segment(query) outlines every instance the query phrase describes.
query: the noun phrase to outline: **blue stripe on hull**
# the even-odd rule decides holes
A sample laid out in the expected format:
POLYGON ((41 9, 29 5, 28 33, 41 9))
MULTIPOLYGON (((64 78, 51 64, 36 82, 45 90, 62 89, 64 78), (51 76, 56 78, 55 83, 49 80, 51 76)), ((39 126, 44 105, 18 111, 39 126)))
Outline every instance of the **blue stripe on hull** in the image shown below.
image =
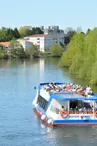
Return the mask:
POLYGON ((97 126, 97 123, 57 123, 55 124, 54 122, 53 126, 97 126))
MULTIPOLYGON (((70 120, 67 119, 63 120, 53 120, 53 122, 52 126, 92 126, 96 125, 97 127, 97 120, 96 119, 94 120, 89 120, 91 119, 87 120, 86 119, 80 120, 70 120)), ((39 114, 40 116, 44 114, 39 110, 37 108, 36 110, 39 114)), ((47 122, 47 121, 46 120, 46 122, 47 122)))
POLYGON ((80 120, 82 119, 74 120, 70 120, 64 119, 66 120, 54 120, 54 123, 96 123, 97 125, 97 119, 92 120, 90 119, 84 119, 80 120))
POLYGON ((67 126, 65 125, 70 126, 88 126, 97 125, 97 120, 96 119, 94 120, 89 120, 91 119, 87 120, 89 119, 77 120, 68 120, 64 119, 66 120, 55 120, 53 121, 54 125, 61 126, 67 126))

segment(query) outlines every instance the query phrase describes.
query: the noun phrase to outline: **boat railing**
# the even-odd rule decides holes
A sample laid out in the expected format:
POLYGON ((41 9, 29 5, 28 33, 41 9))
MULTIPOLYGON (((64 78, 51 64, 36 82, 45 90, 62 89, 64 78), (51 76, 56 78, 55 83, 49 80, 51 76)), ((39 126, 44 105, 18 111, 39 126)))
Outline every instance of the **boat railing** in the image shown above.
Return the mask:
POLYGON ((81 113, 86 114, 93 114, 93 111, 91 110, 77 111, 75 110, 71 110, 70 109, 69 114, 83 114, 81 113))

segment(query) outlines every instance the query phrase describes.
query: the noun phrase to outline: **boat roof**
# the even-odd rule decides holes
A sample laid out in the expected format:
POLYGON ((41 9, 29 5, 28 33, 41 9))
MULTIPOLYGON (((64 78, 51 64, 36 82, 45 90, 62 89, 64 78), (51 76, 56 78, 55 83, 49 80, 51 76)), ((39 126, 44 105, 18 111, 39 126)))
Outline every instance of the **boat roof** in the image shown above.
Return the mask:
POLYGON ((97 95, 95 94, 91 96, 88 96, 86 97, 79 94, 76 94, 72 92, 67 92, 69 93, 64 92, 60 93, 62 92, 58 93, 60 92, 56 93, 52 93, 51 96, 51 97, 56 99, 59 100, 97 100, 97 95))
MULTIPOLYGON (((55 99, 60 100, 97 100, 97 94, 93 93, 95 94, 91 95, 86 96, 86 97, 79 94, 74 93, 71 91, 63 91, 65 92, 61 91, 59 92, 54 92, 50 93, 50 96, 55 99)), ((38 91, 39 93, 41 89, 44 88, 45 85, 48 84, 54 84, 61 85, 65 83, 40 83, 39 86, 38 91)))

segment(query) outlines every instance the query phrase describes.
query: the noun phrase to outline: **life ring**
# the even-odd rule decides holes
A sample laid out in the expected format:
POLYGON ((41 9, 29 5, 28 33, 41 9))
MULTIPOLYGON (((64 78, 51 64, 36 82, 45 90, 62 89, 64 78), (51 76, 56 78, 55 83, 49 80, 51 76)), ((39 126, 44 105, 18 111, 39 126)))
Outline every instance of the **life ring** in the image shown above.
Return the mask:
POLYGON ((66 111, 61 111, 60 114, 62 118, 67 118, 68 116, 68 112, 66 111))
POLYGON ((95 114, 94 114, 97 119, 97 112, 96 110, 95 114))

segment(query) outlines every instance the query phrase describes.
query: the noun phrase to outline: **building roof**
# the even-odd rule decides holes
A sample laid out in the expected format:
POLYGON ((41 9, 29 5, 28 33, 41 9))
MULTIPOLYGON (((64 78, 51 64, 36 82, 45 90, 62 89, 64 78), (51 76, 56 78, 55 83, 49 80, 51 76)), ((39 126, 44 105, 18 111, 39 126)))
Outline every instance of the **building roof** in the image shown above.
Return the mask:
POLYGON ((11 42, 0 42, 0 45, 8 47, 9 46, 11 42))
POLYGON ((56 36, 55 35, 45 34, 36 34, 28 37, 40 37, 51 38, 55 38, 56 36))
POLYGON ((18 43, 19 42, 23 41, 21 42, 27 42, 31 44, 32 44, 34 43, 29 40, 23 39, 17 39, 18 43))
POLYGON ((24 38, 24 42, 28 42, 28 43, 32 44, 34 43, 28 40, 25 40, 24 38))

